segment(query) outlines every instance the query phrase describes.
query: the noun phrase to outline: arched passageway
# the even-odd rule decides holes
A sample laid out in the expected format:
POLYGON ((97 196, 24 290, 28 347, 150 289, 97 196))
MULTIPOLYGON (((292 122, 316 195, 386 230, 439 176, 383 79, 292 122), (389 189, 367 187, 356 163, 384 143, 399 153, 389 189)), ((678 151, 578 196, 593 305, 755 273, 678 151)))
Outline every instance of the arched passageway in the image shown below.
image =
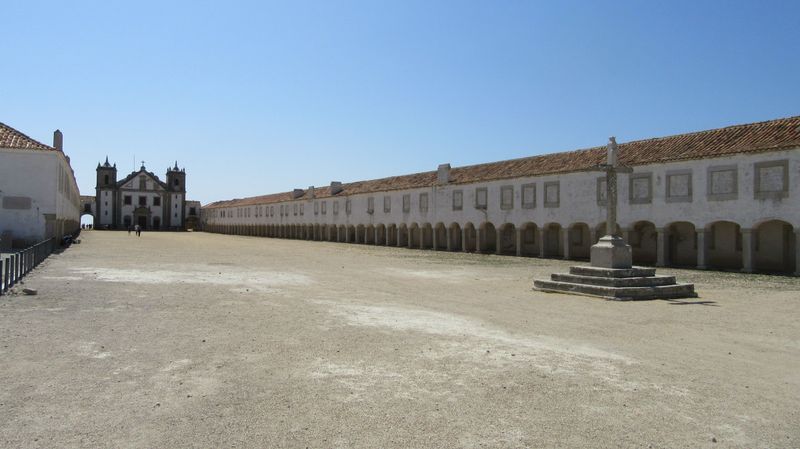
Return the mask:
POLYGON ((365 242, 366 227, 360 224, 356 226, 356 238, 355 243, 360 244, 364 244, 365 242))
POLYGON ((629 232, 628 243, 632 249, 632 260, 635 265, 654 266, 657 261, 657 233, 655 225, 651 222, 647 221, 641 221, 634 223, 629 232))
MULTIPOLYGON (((603 222, 596 226, 595 231, 595 235, 592 244, 597 243, 599 239, 606 235, 606 224, 607 223, 603 222)), ((617 236, 622 236, 621 229, 617 223, 616 228, 614 235, 617 236)))
POLYGON ((566 243, 568 245, 566 257, 573 259, 589 259, 590 255, 590 247, 595 242, 591 242, 591 234, 589 225, 585 223, 575 223, 568 228, 566 243))
POLYGON ((715 269, 720 269, 739 270, 743 267, 742 260, 742 236, 740 226, 736 223, 728 221, 717 221, 706 226, 704 239, 705 241, 707 256, 707 267, 715 269))
POLYGON ((347 229, 347 235, 346 242, 351 243, 356 243, 356 227, 352 225, 349 225, 347 229))
POLYGON ((364 243, 374 245, 375 243, 375 228, 374 226, 370 224, 370 225, 366 226, 365 231, 364 243))
POLYGON ((495 253, 497 250, 497 232, 494 225, 490 222, 484 222, 480 227, 479 231, 480 233, 480 252, 487 253, 495 253))
POLYGON ((347 230, 345 226, 344 225, 340 225, 337 230, 337 242, 342 243, 346 242, 347 238, 347 230))
POLYGON ((462 230, 459 224, 454 222, 450 224, 449 231, 450 235, 449 248, 452 251, 463 251, 462 242, 462 230))
POLYGON ((421 236, 420 249, 432 249, 433 245, 433 231, 432 227, 430 223, 424 223, 421 227, 421 236))
POLYGON ((755 271, 778 273, 794 273, 796 269, 796 237, 792 225, 782 220, 772 220, 759 224, 753 231, 753 267, 755 271))
POLYGON ((543 241, 543 257, 563 257, 562 232, 562 226, 557 223, 550 223, 543 227, 542 237, 543 241))
POLYGON ((464 251, 469 252, 475 252, 478 250, 477 243, 477 231, 472 223, 468 223, 465 224, 463 232, 464 234, 463 241, 464 251))
POLYGON ((416 223, 412 223, 409 228, 408 233, 409 238, 408 241, 408 248, 420 248, 421 235, 421 231, 419 227, 416 223))
POLYGON ((667 262, 670 266, 682 267, 697 267, 697 239, 694 224, 687 222, 677 222, 671 224, 666 228, 668 245, 667 262))
POLYGON ((497 253, 505 255, 517 255, 517 248, 516 227, 510 223, 505 223, 500 227, 498 235, 497 245, 497 253))
POLYGON ((434 229, 434 242, 433 249, 436 250, 443 251, 448 249, 447 230, 444 224, 440 222, 441 223, 437 223, 434 229))
POLYGON ((386 245, 391 246, 398 246, 397 235, 397 227, 395 224, 391 224, 387 227, 386 236, 386 245))
POLYGON ((397 246, 402 247, 409 247, 409 231, 407 225, 403 222, 398 228, 398 235, 397 246))
POLYGON ((523 256, 536 256, 540 255, 539 244, 538 246, 539 238, 539 232, 535 223, 529 222, 523 224, 521 228, 521 243, 520 254, 523 256))
POLYGON ((375 229, 375 244, 378 245, 386 245, 386 229, 385 225, 381 224, 378 224, 375 229))

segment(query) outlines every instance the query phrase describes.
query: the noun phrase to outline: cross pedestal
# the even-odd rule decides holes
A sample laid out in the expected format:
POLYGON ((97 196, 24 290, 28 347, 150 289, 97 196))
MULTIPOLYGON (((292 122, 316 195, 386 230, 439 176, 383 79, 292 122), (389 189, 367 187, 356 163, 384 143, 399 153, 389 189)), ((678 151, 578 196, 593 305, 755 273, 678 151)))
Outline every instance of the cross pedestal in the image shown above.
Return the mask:
POLYGON ((632 248, 620 237, 607 235, 599 239, 598 243, 592 246, 590 250, 590 262, 592 267, 615 269, 630 269, 632 266, 632 248))
POLYGON ((606 234, 590 250, 590 266, 573 266, 567 274, 552 274, 550 280, 534 280, 534 289, 539 291, 585 295, 617 300, 635 300, 696 297, 693 284, 678 284, 674 276, 657 276, 654 268, 632 267, 632 250, 622 237, 614 235, 616 228, 617 182, 617 173, 631 172, 630 168, 617 165, 617 144, 612 136, 608 145, 608 160, 606 164, 599 165, 598 169, 606 172, 606 193, 607 211, 606 234))

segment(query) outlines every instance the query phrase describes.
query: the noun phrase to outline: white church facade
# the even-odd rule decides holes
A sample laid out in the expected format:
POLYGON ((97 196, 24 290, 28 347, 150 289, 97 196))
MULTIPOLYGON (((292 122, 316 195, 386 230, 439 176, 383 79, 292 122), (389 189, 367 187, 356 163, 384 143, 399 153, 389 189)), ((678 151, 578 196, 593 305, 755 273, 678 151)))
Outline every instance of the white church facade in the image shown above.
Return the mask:
MULTIPOLYGON (((439 250, 480 252, 524 256, 588 259, 590 246, 605 234, 605 176, 594 169, 605 161, 605 147, 596 148, 455 168, 443 163, 436 171, 351 183, 332 182, 329 186, 212 203, 202 208, 201 223, 204 231, 244 235, 321 240, 439 250)), ((620 175, 618 189, 618 232, 632 245, 634 264, 800 274, 800 116, 686 134, 624 143, 619 145, 619 163, 632 169, 632 173, 620 175)))
POLYGON ((24 247, 49 238, 60 238, 65 235, 75 233, 80 227, 80 195, 69 158, 63 151, 63 134, 58 130, 54 131, 52 147, 37 141, 7 125, 0 123, 0 250, 24 247))
POLYGON ((186 173, 184 168, 179 169, 176 161, 175 166, 167 169, 165 181, 161 181, 154 173, 147 170, 144 165, 121 180, 117 180, 117 171, 116 164, 110 164, 107 157, 105 162, 97 165, 95 198, 85 198, 84 211, 94 215, 94 228, 99 229, 126 229, 138 225, 145 230, 183 230, 185 226, 186 210, 186 173))

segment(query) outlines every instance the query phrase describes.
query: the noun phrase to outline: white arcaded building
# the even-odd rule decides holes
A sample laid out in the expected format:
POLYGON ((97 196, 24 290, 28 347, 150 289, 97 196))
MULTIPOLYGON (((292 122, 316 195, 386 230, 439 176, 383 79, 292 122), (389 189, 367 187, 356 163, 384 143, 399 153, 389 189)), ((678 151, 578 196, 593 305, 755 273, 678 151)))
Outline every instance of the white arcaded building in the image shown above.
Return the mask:
POLYGON ((58 129, 54 133, 53 146, 47 146, 0 122, 0 249, 18 248, 38 242, 47 238, 58 237, 78 231, 80 225, 79 192, 70 161, 63 151, 63 135, 58 129))
MULTIPOLYGON (((319 240, 439 250, 479 252, 523 256, 587 259, 590 246, 605 233, 605 179, 594 167, 605 162, 605 147, 587 149, 455 168, 443 163, 436 171, 351 183, 332 182, 329 186, 212 203, 202 208, 201 221, 204 231, 241 235, 319 240)), ((619 178, 619 232, 632 245, 635 264, 800 274, 800 182, 800 116, 667 137, 622 143, 619 147, 619 162, 634 171, 619 178)))

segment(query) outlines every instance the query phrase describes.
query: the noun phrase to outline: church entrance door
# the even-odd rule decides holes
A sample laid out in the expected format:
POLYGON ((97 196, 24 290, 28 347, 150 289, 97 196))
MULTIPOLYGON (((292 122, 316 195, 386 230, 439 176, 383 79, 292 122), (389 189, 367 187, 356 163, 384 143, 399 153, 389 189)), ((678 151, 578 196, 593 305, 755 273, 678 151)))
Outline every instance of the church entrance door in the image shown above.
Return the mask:
POLYGON ((141 215, 137 217, 137 223, 142 229, 146 229, 147 227, 147 217, 142 215, 141 215))

